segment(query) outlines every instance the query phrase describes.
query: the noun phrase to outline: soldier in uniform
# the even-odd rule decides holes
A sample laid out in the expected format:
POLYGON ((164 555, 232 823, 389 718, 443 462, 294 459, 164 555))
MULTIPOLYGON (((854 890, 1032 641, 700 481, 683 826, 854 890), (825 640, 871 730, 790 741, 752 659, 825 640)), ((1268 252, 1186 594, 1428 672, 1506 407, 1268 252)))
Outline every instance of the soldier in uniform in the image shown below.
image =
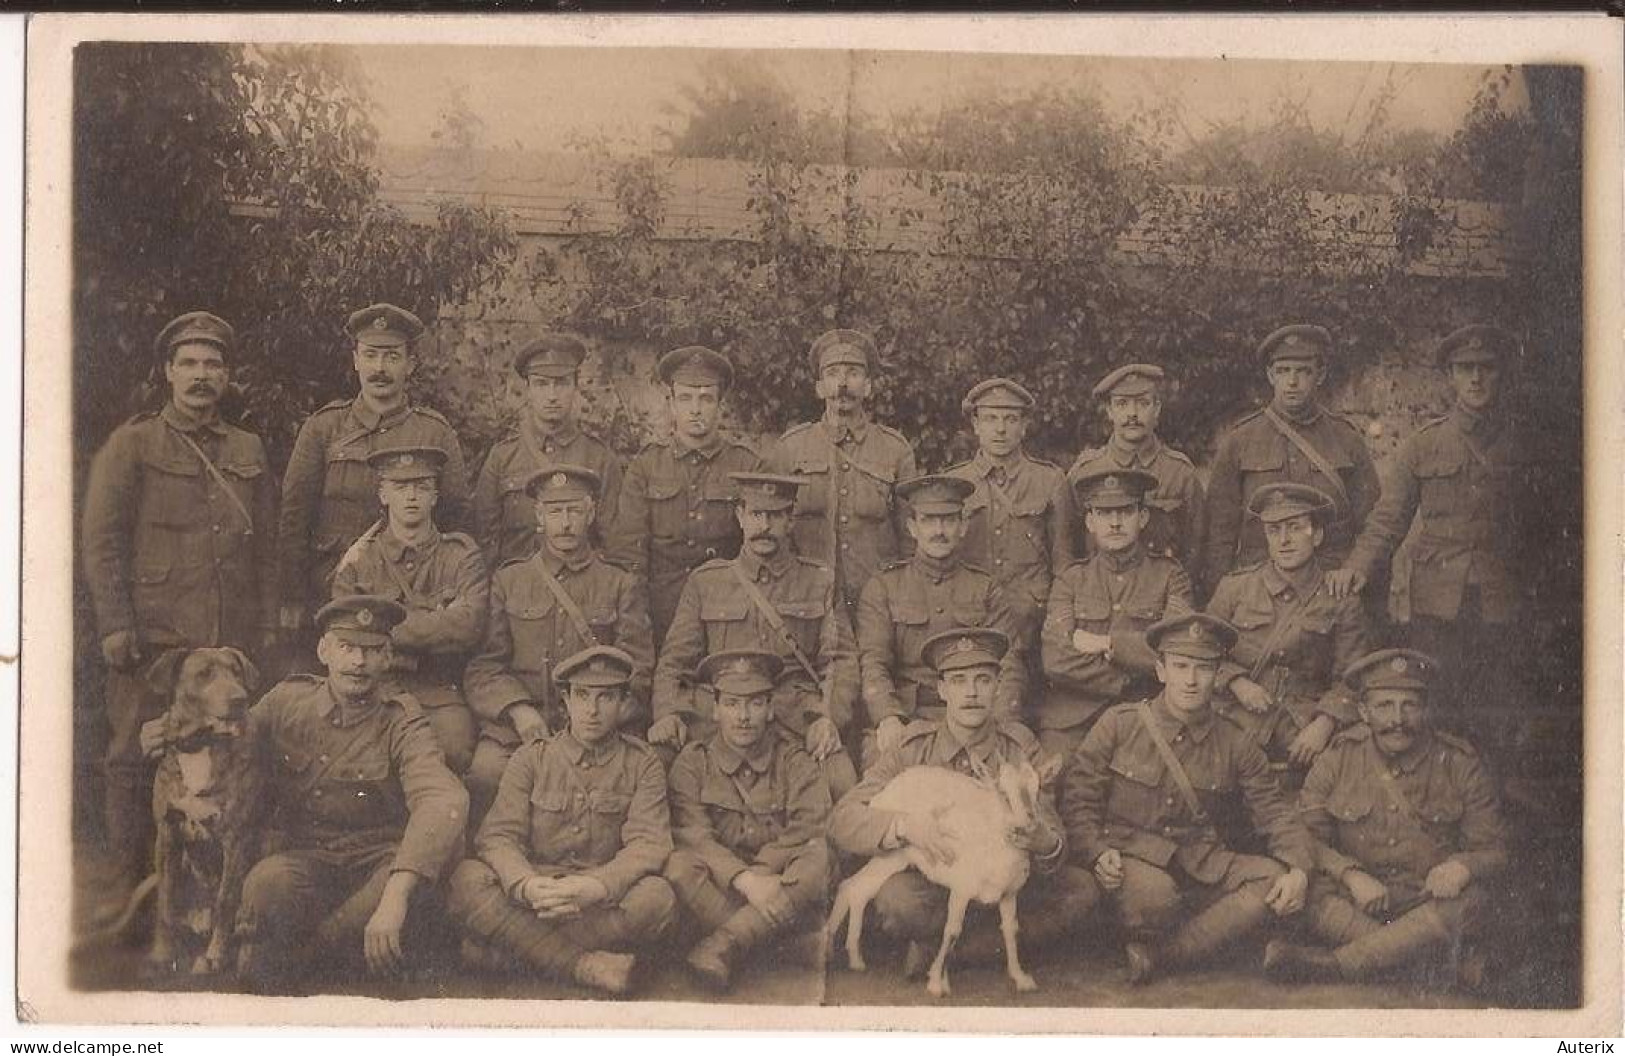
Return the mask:
POLYGON ((1311 889, 1307 918, 1312 933, 1335 949, 1308 948, 1277 941, 1266 947, 1265 971, 1276 978, 1307 980, 1363 979, 1398 968, 1440 951, 1460 949, 1463 935, 1484 914, 1486 883, 1507 865, 1506 841, 1493 787, 1472 746, 1455 735, 1431 729, 1429 698, 1438 670, 1432 658, 1410 649, 1388 649, 1369 654, 1350 667, 1345 677, 1359 693, 1362 724, 1343 731, 1312 767, 1299 798, 1300 812, 1318 844, 1318 871, 1311 889))
POLYGON ((1015 613, 990 574, 963 561, 959 551, 966 529, 964 504, 975 486, 961 477, 929 475, 900 483, 897 496, 910 507, 905 529, 916 545, 912 558, 886 565, 863 588, 856 623, 862 692, 868 723, 860 758, 864 769, 900 745, 906 725, 915 719, 942 719, 944 703, 937 693, 938 677, 924 656, 924 643, 933 635, 957 626, 995 627, 1011 638, 1010 648, 1003 652, 997 698, 1002 717, 1019 718, 1026 682, 1026 661, 1019 644, 1020 631, 1015 613))
MULTIPOLYGON (((1518 440, 1500 412, 1502 372, 1518 348, 1517 338, 1500 328, 1477 325, 1454 330, 1438 347, 1438 365, 1449 374, 1457 403, 1450 414, 1426 425, 1404 442, 1390 466, 1381 497, 1354 546, 1344 572, 1332 580, 1337 591, 1358 590, 1386 563, 1419 516, 1421 524, 1410 555, 1408 641, 1439 660, 1446 674, 1437 697, 1453 724, 1465 718, 1461 709, 1507 700, 1507 690, 1515 681, 1521 591, 1512 571, 1519 565, 1514 516, 1519 504, 1514 489, 1521 454, 1518 440)), ((1493 734, 1486 722, 1472 732, 1482 738, 1493 734)))
POLYGON ((552 667, 587 646, 615 645, 634 659, 626 704, 619 713, 630 728, 645 729, 653 655, 645 595, 631 574, 602 560, 591 545, 590 532, 600 481, 594 471, 580 466, 560 465, 539 468, 526 483, 526 493, 532 497, 542 543, 531 557, 508 562, 493 576, 484 642, 466 667, 464 686, 468 702, 482 722, 468 781, 477 820, 496 792, 509 758, 520 743, 534 741, 562 725, 562 705, 552 667))
POLYGON ((946 469, 943 473, 971 481, 976 487, 965 503, 967 530, 960 549, 967 559, 990 572, 1004 593, 1021 629, 1021 644, 1030 664, 1038 660, 1038 639, 1053 577, 1072 562, 1072 495, 1063 472, 1055 464, 1028 456, 1022 446, 1035 399, 1027 389, 1007 378, 989 378, 970 389, 961 406, 970 419, 979 444, 975 458, 946 469))
POLYGON ((1336 675, 1371 648, 1366 615, 1357 597, 1334 598, 1326 583, 1327 572, 1318 557, 1335 506, 1329 495, 1306 485, 1279 483, 1260 486, 1248 501, 1249 514, 1263 525, 1269 556, 1263 563, 1228 574, 1219 583, 1206 611, 1236 627, 1240 637, 1219 672, 1217 685, 1234 703, 1230 717, 1255 738, 1272 762, 1288 766, 1288 785, 1296 789, 1306 768, 1328 743, 1334 731, 1355 721, 1353 699, 1336 675))
POLYGON ((226 389, 235 332, 224 320, 205 312, 190 312, 169 322, 156 337, 155 350, 171 394, 162 410, 137 416, 114 431, 91 465, 82 524, 83 561, 107 670, 105 701, 111 731, 104 762, 106 826, 114 861, 106 906, 120 909, 131 888, 145 876, 153 838, 151 783, 154 773, 139 744, 139 728, 167 708, 169 701, 155 698, 142 682, 143 666, 165 648, 228 646, 255 653, 275 634, 277 610, 274 579, 275 487, 260 438, 221 420, 218 404, 226 389))
MULTIPOLYGON (((839 852, 869 858, 910 844, 933 858, 952 860, 953 845, 936 817, 925 805, 913 813, 872 808, 871 802, 899 773, 913 766, 938 766, 981 779, 993 775, 1001 763, 1027 759, 1042 777, 1053 777, 1060 761, 1044 755, 1033 733, 1018 722, 1000 719, 996 702, 1001 669, 1010 638, 997 628, 952 628, 924 642, 924 660, 937 679, 935 695, 945 703, 938 718, 909 722, 895 748, 882 754, 856 787, 839 800, 830 818, 829 837, 839 852)), ((1032 854, 1033 873, 1017 897, 1024 951, 1051 946, 1083 923, 1099 900, 1098 889, 1087 871, 1066 865, 1066 842, 1050 790, 1043 788, 1032 828, 1010 831, 1010 843, 1032 854)), ((920 972, 941 941, 947 914, 947 891, 912 869, 887 879, 871 903, 882 931, 910 942, 904 975, 920 972)), ((962 960, 987 963, 997 956, 1002 941, 990 915, 969 920, 955 950, 962 960)))
POLYGON ((1200 581, 1203 554, 1204 490, 1199 476, 1189 456, 1162 443, 1156 432, 1164 404, 1166 376, 1161 366, 1133 362, 1110 371, 1091 392, 1100 401, 1113 431, 1104 445, 1083 450, 1066 474, 1071 482, 1103 470, 1138 470, 1151 474, 1158 482, 1145 503, 1150 513, 1142 544, 1151 552, 1177 560, 1190 578, 1200 581))
POLYGON ((737 514, 744 542, 740 555, 732 561, 714 560, 695 570, 686 584, 660 653, 654 676, 654 723, 649 730, 651 743, 677 750, 688 740, 709 740, 714 726, 709 692, 691 683, 691 676, 707 654, 744 648, 766 649, 782 657, 786 674, 771 694, 775 722, 822 765, 833 794, 843 793, 856 782, 856 773, 841 741, 850 728, 859 687, 858 660, 853 633, 830 570, 792 552, 788 541, 797 491, 804 479, 771 474, 737 473, 730 476, 738 493, 737 514))
POLYGON ((386 687, 390 693, 410 693, 427 715, 451 770, 460 775, 468 769, 474 751, 476 724, 459 688, 470 653, 482 641, 488 602, 488 573, 481 551, 472 538, 462 533, 438 531, 433 515, 446 452, 432 447, 381 448, 367 459, 377 479, 386 521, 357 540, 342 558, 334 574, 334 596, 362 594, 387 597, 402 605, 409 615, 391 631, 392 663, 386 687))
POLYGON ((718 431, 721 405, 733 383, 733 368, 727 357, 699 345, 669 351, 657 364, 657 375, 666 388, 675 423, 672 439, 652 442, 641 450, 628 467, 606 557, 634 574, 646 585, 655 643, 663 641, 689 573, 708 560, 737 557, 741 540, 733 510, 734 493, 728 474, 757 470, 760 460, 751 447, 718 431))
POLYGON ((810 480, 799 500, 792 534, 798 553, 835 570, 849 614, 854 614, 863 586, 881 566, 905 556, 909 548, 901 511, 894 502, 894 486, 917 475, 915 455, 909 442, 899 431, 871 420, 867 406, 878 357, 871 337, 859 331, 836 328, 815 339, 809 351, 818 395, 825 403, 825 413, 820 420, 795 426, 783 434, 767 455, 766 468, 776 473, 800 476, 810 480))
POLYGON ((1266 336, 1259 349, 1273 393, 1271 404, 1243 418, 1221 437, 1208 480, 1203 576, 1210 589, 1227 572, 1262 562, 1268 550, 1261 531, 1245 519, 1246 504, 1259 486, 1279 482, 1311 485, 1334 498, 1334 508, 1326 523, 1321 558, 1328 568, 1340 568, 1379 494, 1379 481, 1359 429, 1322 406, 1317 398, 1333 343, 1323 327, 1291 324, 1266 336))
POLYGON ((784 665, 776 650, 736 649, 711 654, 701 663, 697 677, 715 691, 716 732, 707 740, 690 743, 673 763, 669 779, 675 848, 664 870, 682 905, 704 935, 689 952, 686 963, 703 985, 716 990, 728 990, 738 965, 751 950, 811 917, 822 920, 833 871, 832 855, 824 834, 833 801, 819 766, 801 747, 800 738, 785 736, 775 722, 772 696, 784 665))
POLYGON ((1148 644, 1159 654, 1157 673, 1165 688, 1155 700, 1123 704, 1106 712, 1087 735, 1064 772, 1059 804, 1075 862, 1089 867, 1115 904, 1125 932, 1129 983, 1144 984, 1159 971, 1196 965, 1263 925, 1271 915, 1287 916, 1302 910, 1314 853, 1311 838, 1273 780, 1263 752, 1245 730, 1211 709, 1210 700, 1221 662, 1236 640, 1236 630, 1214 616, 1193 613, 1162 620, 1147 631, 1148 644), (1213 812, 1242 797, 1256 829, 1267 839, 1271 857, 1240 854, 1226 846, 1212 820, 1213 812))
POLYGON ((1042 636, 1042 663, 1048 691, 1036 698, 1033 721, 1044 749, 1062 758, 1070 754, 1105 707, 1154 695, 1156 656, 1145 642, 1144 631, 1159 620, 1193 610, 1191 583, 1175 559, 1148 551, 1141 539, 1152 515, 1145 503, 1158 484, 1156 477, 1137 469, 1095 469, 1074 480, 1094 556, 1072 564, 1055 579, 1042 636))
POLYGON ((356 596, 335 599, 317 612, 318 654, 328 677, 296 675, 274 687, 250 712, 248 729, 255 767, 264 788, 272 853, 257 863, 245 878, 238 917, 239 973, 256 992, 283 992, 299 984, 315 966, 363 959, 373 974, 393 973, 418 956, 409 936, 422 937, 434 913, 434 887, 463 840, 468 794, 447 767, 428 721, 411 698, 381 691, 391 654, 390 633, 408 614, 388 598, 356 596))
POLYGON ((412 346, 425 327, 410 311, 379 303, 351 314, 345 326, 355 343, 353 362, 360 384, 358 396, 326 404, 301 425, 283 479, 279 537, 282 630, 291 636, 303 629, 305 618, 329 597, 331 573, 350 545, 377 521, 377 483, 366 459, 379 447, 432 446, 448 453, 440 478, 438 521, 446 530, 462 528, 467 494, 466 470, 459 440, 449 422, 436 411, 409 403, 405 385, 415 363, 412 346))
POLYGON ((571 334, 546 332, 520 349, 513 367, 526 386, 526 406, 514 431, 493 446, 481 469, 473 494, 473 517, 478 540, 491 565, 496 568, 512 559, 530 557, 537 545, 534 505, 524 487, 536 469, 560 463, 585 466, 597 473, 603 483, 594 526, 596 540, 603 541, 613 520, 622 472, 620 459, 605 443, 583 432, 577 422, 579 368, 588 351, 581 339, 571 334))
POLYGON ((475 839, 476 858, 463 861, 451 879, 450 909, 470 937, 464 946, 465 959, 474 966, 519 965, 614 995, 628 992, 637 951, 662 939, 676 921, 676 900, 670 885, 659 874, 672 847, 665 774, 657 755, 643 742, 620 731, 637 662, 620 648, 594 645, 562 660, 554 672, 564 691, 570 718, 566 731, 526 744, 515 753, 503 775, 500 790, 475 839))

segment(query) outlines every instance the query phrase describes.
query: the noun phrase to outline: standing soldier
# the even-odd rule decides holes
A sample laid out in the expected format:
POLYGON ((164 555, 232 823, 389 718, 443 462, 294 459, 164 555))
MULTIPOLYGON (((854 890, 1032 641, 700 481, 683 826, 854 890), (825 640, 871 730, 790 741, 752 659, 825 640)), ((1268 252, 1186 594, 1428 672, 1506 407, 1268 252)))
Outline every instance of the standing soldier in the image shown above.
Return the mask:
POLYGON ((1231 718, 1254 737, 1272 762, 1291 766, 1289 786, 1296 788, 1303 773, 1338 728, 1354 721, 1353 701, 1336 674, 1370 649, 1365 612, 1357 597, 1334 598, 1326 583, 1327 573, 1318 556, 1334 504, 1329 496, 1310 486, 1277 483, 1260 486, 1249 501, 1249 513, 1262 524, 1270 557, 1259 565, 1234 572, 1220 580, 1207 611, 1235 627, 1240 634, 1227 662, 1220 668, 1217 683, 1239 706, 1231 718))
POLYGON ((316 964, 361 960, 372 974, 393 974, 416 957, 411 936, 421 936, 441 873, 462 844, 468 795, 445 764, 432 729, 414 701, 382 690, 391 652, 390 632, 407 614, 389 599, 359 596, 336 599, 317 612, 318 654, 328 676, 295 675, 273 688, 249 713, 249 734, 256 767, 263 781, 270 846, 278 849, 254 865, 244 881, 238 921, 240 975, 254 992, 284 992, 303 983, 316 964))
POLYGON ((632 657, 633 668, 622 718, 639 730, 645 727, 653 651, 644 594, 631 574, 602 560, 589 542, 600 481, 592 469, 559 464, 539 469, 526 483, 526 493, 532 498, 542 543, 530 558, 510 560, 492 578, 484 641, 466 668, 464 686, 468 702, 481 721, 481 731, 467 779, 477 820, 497 790, 506 763, 518 745, 536 740, 561 726, 562 702, 552 671, 555 664, 589 646, 616 646, 632 657))
POLYGON ((754 948, 813 914, 821 921, 833 871, 833 858, 824 834, 833 801, 818 765, 801 748, 799 738, 783 736, 773 718, 772 696, 784 665, 776 651, 741 649, 710 654, 701 664, 697 675, 715 694, 716 732, 708 739, 687 745, 671 767, 670 790, 675 848, 664 873, 704 935, 688 954, 687 964, 705 987, 728 990, 740 961, 754 948))
MULTIPOLYGON (((1040 773, 1041 789, 1031 826, 1007 831, 1008 842, 1032 855, 1033 872, 1017 900, 1023 949, 1049 947, 1082 925, 1100 899, 1099 890, 1087 872, 1066 863, 1066 841, 1050 788, 1060 761, 1047 756, 1025 725, 1002 718, 996 704, 1000 671, 1009 641, 1004 632, 987 627, 952 628, 923 642, 924 662, 936 680, 935 696, 944 703, 935 718, 910 722, 896 748, 882 754, 855 788, 839 800, 830 818, 829 839, 842 853, 871 857, 910 845, 933 859, 951 861, 954 844, 928 803, 908 812, 873 807, 874 798, 905 769, 918 766, 940 767, 973 777, 987 778, 1004 763, 1026 759, 1040 773)), ((882 931, 910 941, 904 975, 915 975, 941 940, 948 913, 948 891, 910 868, 884 881, 872 903, 882 931)), ((961 959, 986 963, 997 955, 998 931, 985 918, 966 927, 955 949, 961 959)))
POLYGON ((1202 576, 1210 588, 1227 572, 1261 562, 1268 552, 1261 531, 1245 521, 1246 505, 1258 487, 1268 483, 1293 483, 1314 486, 1334 499, 1334 508, 1326 523, 1322 559, 1328 568, 1340 568, 1378 496, 1379 484, 1374 465, 1357 428, 1323 407, 1318 399, 1332 345, 1330 333, 1319 326, 1293 325, 1279 328, 1264 339, 1259 350, 1274 395, 1271 404, 1247 416, 1221 437, 1209 476, 1202 576))
POLYGON ((660 941, 676 921, 676 900, 670 885, 659 875, 672 846, 665 774, 657 756, 645 743, 620 731, 637 662, 627 653, 614 647, 594 646, 562 659, 555 672, 570 714, 567 728, 552 737, 528 743, 515 753, 502 778, 499 792, 475 839, 476 858, 463 861, 452 877, 449 909, 472 938, 464 944, 465 960, 479 964, 522 965, 614 995, 630 990, 637 950, 660 941))
POLYGON ((1101 470, 1138 470, 1152 474, 1157 483, 1146 503, 1151 515, 1142 544, 1151 552, 1176 559, 1190 578, 1200 581, 1203 554, 1204 492, 1197 470, 1185 454, 1163 444, 1156 432, 1165 400, 1165 370, 1153 364, 1130 363, 1111 371, 1094 387, 1092 395, 1101 402, 1113 430, 1105 445, 1082 451, 1067 474, 1072 481, 1101 470))
POLYGON ((1201 612, 1165 619, 1147 630, 1148 644, 1159 654, 1157 673, 1165 688, 1155 700, 1126 703, 1105 713, 1082 742, 1063 776, 1060 807, 1075 862, 1092 867, 1096 879, 1115 901, 1125 933, 1129 983, 1144 984, 1160 970, 1196 965, 1263 925, 1272 913, 1281 917, 1301 911, 1314 858, 1312 839, 1281 794, 1259 746, 1240 727, 1211 710, 1210 699, 1221 662, 1236 640, 1235 629, 1201 612), (1266 838, 1271 858, 1238 853, 1225 844, 1211 814, 1243 798, 1255 828, 1266 838))
POLYGON ((153 836, 151 784, 154 774, 139 745, 139 728, 167 707, 168 701, 152 699, 140 678, 144 664, 168 647, 228 646, 255 653, 274 635, 277 613, 274 581, 275 487, 260 438, 221 420, 218 405, 226 390, 235 335, 231 326, 211 313, 192 312, 172 320, 158 335, 154 347, 171 394, 161 411, 140 415, 116 429, 91 465, 82 526, 84 566, 108 670, 105 697, 111 733, 105 760, 105 812, 116 877, 108 889, 108 906, 121 906, 133 886, 146 875, 153 836))
POLYGON ((978 452, 972 460, 948 468, 944 474, 970 480, 976 488, 966 502, 967 533, 960 550, 968 560, 988 570, 1003 591, 1021 629, 1021 647, 1030 664, 1038 661, 1038 639, 1053 577, 1072 562, 1072 499, 1065 475, 1055 464, 1028 456, 1022 446, 1035 399, 1028 390, 1010 379, 992 378, 972 387, 962 404, 978 439, 978 452))
POLYGON ((619 458, 605 443, 581 431, 577 421, 579 368, 586 355, 586 345, 575 335, 549 332, 539 336, 519 351, 513 366, 526 385, 526 406, 514 431, 493 446, 480 471, 472 502, 478 540, 491 566, 498 567, 512 559, 529 557, 537 548, 534 505, 525 491, 525 484, 538 468, 559 463, 585 466, 597 473, 604 484, 594 526, 596 540, 603 540, 614 517, 622 472, 619 458))
POLYGON ((775 722, 823 766, 833 794, 844 793, 857 779, 841 738, 850 728, 860 682, 855 641, 830 570, 792 552, 788 539, 800 478, 754 473, 731 474, 739 495, 737 513, 744 543, 737 559, 712 561, 695 570, 685 586, 655 670, 653 744, 680 749, 687 740, 708 740, 714 728, 710 694, 690 680, 707 654, 749 648, 766 650, 781 656, 786 676, 771 693, 775 722))
POLYGON ((472 538, 459 532, 439 532, 432 515, 438 498, 438 478, 448 456, 440 448, 406 447, 377 450, 367 460, 378 480, 385 522, 379 530, 370 530, 352 545, 334 572, 334 596, 362 594, 389 598, 404 607, 408 616, 391 631, 392 660, 387 689, 392 693, 410 693, 426 714, 452 772, 461 775, 472 761, 476 731, 474 719, 459 689, 469 655, 482 639, 488 604, 488 574, 482 554, 472 538))
POLYGON ((410 404, 405 385, 416 363, 412 346, 425 327, 413 314, 390 304, 377 304, 351 314, 345 328, 354 340, 353 365, 361 385, 357 397, 331 402, 314 413, 301 427, 284 475, 279 537, 282 630, 290 636, 303 628, 305 619, 329 597, 332 572, 349 546, 377 521, 378 486, 366 459, 379 447, 430 446, 446 451, 447 460, 440 477, 439 523, 450 530, 462 527, 467 492, 466 475, 460 443, 449 422, 435 410, 410 404))
POLYGON ((867 409, 877 357, 872 339, 861 331, 838 329, 826 332, 813 342, 810 353, 819 397, 825 402, 825 415, 818 421, 795 426, 786 432, 768 454, 767 466, 772 472, 807 477, 810 481, 799 501, 792 535, 798 552, 835 570, 849 614, 855 611, 863 586, 880 567, 907 554, 907 539, 894 498, 895 485, 918 474, 913 449, 901 432, 871 420, 867 409))
POLYGON ((689 573, 707 560, 735 558, 740 545, 730 473, 756 470, 760 461, 751 447, 718 431, 721 408, 734 379, 733 366, 725 356, 698 345, 669 351, 657 364, 657 376, 667 388, 668 403, 675 421, 672 439, 652 442, 639 452, 628 467, 606 557, 634 574, 646 587, 655 643, 663 641, 689 573))
POLYGON ((1001 672, 996 699, 1002 718, 1017 719, 1025 687, 1026 661, 1021 651, 1015 614, 990 574, 963 561, 958 550, 966 532, 964 504, 975 486, 960 477, 929 475, 900 483, 897 496, 910 506, 905 529, 916 544, 912 558, 885 566, 865 586, 859 603, 857 627, 862 695, 869 723, 860 755, 863 768, 900 746, 907 723, 918 719, 941 720, 944 704, 937 692, 938 679, 923 650, 927 639, 954 627, 994 627, 1010 638, 1008 651, 1001 650, 1001 672))
MULTIPOLYGON (((1411 643, 1439 660, 1444 672, 1439 697, 1452 724, 1463 720, 1461 709, 1507 700, 1507 688, 1515 684, 1516 632, 1522 594, 1512 571, 1520 564, 1516 526, 1519 440, 1501 412, 1502 372, 1518 348, 1517 338, 1503 329, 1478 325, 1455 330, 1438 346, 1438 364, 1449 376, 1457 404, 1448 416, 1425 425, 1402 445, 1391 465, 1383 492, 1342 573, 1332 577, 1338 592, 1360 589, 1383 566, 1419 516, 1422 525, 1412 546, 1409 585, 1411 643)), ((1480 727, 1474 734, 1487 738, 1492 730, 1480 727)))
POLYGON ((1307 918, 1311 931, 1336 949, 1312 949, 1273 941, 1266 950, 1265 971, 1275 978, 1305 980, 1364 979, 1406 965, 1432 952, 1459 949, 1463 935, 1486 908, 1484 883, 1506 867, 1507 855, 1504 831, 1492 784, 1471 745, 1452 734, 1431 730, 1429 699, 1437 667, 1431 658, 1412 650, 1388 649, 1363 657, 1344 675, 1360 694, 1359 710, 1364 723, 1343 732, 1312 767, 1300 796, 1300 811, 1318 844, 1318 872, 1311 890, 1307 918))
POLYGON ((1192 611, 1191 583, 1175 559, 1147 551, 1140 538, 1152 516, 1145 499, 1159 484, 1153 475, 1137 470, 1095 469, 1077 478, 1075 484, 1094 553, 1089 559, 1072 564, 1056 578, 1042 634, 1042 660, 1048 692, 1037 696, 1033 725, 1046 750, 1062 758, 1070 754, 1105 707, 1154 695, 1156 656, 1145 642, 1144 631, 1160 620, 1192 611))

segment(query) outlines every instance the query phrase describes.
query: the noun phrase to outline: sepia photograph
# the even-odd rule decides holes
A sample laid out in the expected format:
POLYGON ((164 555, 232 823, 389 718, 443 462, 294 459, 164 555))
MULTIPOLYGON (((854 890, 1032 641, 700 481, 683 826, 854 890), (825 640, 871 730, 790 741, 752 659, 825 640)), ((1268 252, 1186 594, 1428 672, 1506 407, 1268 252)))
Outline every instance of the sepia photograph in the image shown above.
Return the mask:
POLYGON ((1595 974, 1619 965, 1618 730, 1618 680, 1588 648, 1588 470, 1617 454, 1587 442, 1593 346, 1583 190, 1595 84, 1581 62, 1254 57, 1213 49, 1063 55, 1041 41, 979 50, 973 23, 918 44, 892 34, 789 47, 718 32, 707 45, 435 34, 435 20, 347 19, 342 34, 236 17, 185 34, 61 19, 32 51, 61 88, 30 220, 29 266, 51 261, 51 346, 30 342, 26 476, 51 478, 53 526, 25 499, 25 531, 54 554, 23 624, 56 628, 24 667, 20 888, 28 927, 64 940, 21 964, 18 994, 52 1020, 277 1023, 275 998, 318 998, 312 1022, 355 1022, 340 999, 382 999, 392 1023, 565 1023, 548 1009, 684 1007, 719 1026, 739 1007, 870 1015, 897 1009, 1060 1010, 1053 1029, 1091 1031, 1091 1009, 1452 1012, 1578 1011, 1599 1000, 1595 974))

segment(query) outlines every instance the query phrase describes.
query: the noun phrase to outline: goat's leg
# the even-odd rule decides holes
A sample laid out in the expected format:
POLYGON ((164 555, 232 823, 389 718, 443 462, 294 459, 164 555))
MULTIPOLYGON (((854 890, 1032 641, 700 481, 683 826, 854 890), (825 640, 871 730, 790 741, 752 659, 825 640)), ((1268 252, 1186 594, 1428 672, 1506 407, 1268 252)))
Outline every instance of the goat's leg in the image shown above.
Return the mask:
POLYGON ((887 854, 872 859, 856 873, 841 884, 836 899, 838 904, 844 901, 849 918, 846 945, 849 967, 853 971, 865 971, 867 967, 861 952, 862 934, 867 907, 887 880, 910 866, 903 854, 887 854))
POLYGON ((1030 992, 1038 989, 1035 979, 1023 969, 1020 963, 1017 940, 1019 930, 1016 893, 1007 894, 999 903, 1000 925, 1005 948, 1008 974, 1019 992, 1030 992))
POLYGON ((946 921, 939 951, 928 972, 927 992, 933 996, 940 997, 948 995, 950 991, 946 970, 947 957, 961 934, 970 896, 950 887, 946 921))

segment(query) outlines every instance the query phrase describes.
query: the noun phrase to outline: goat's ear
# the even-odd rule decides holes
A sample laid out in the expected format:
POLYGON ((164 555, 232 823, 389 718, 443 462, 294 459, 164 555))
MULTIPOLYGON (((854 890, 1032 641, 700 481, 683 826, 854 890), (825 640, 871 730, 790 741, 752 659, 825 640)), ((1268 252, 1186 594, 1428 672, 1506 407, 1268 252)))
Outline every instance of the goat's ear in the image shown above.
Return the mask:
POLYGON ((231 655, 236 663, 245 689, 252 692, 260 682, 260 673, 252 661, 240 650, 228 647, 224 651, 231 655))
POLYGON ((181 665, 191 651, 186 648, 174 648, 161 653, 147 669, 143 677, 148 690, 165 701, 166 706, 173 692, 181 665))
POLYGON ((1040 787, 1049 787, 1054 783, 1064 769, 1065 761, 1062 756, 1046 753, 1038 761, 1036 767, 1040 787))

